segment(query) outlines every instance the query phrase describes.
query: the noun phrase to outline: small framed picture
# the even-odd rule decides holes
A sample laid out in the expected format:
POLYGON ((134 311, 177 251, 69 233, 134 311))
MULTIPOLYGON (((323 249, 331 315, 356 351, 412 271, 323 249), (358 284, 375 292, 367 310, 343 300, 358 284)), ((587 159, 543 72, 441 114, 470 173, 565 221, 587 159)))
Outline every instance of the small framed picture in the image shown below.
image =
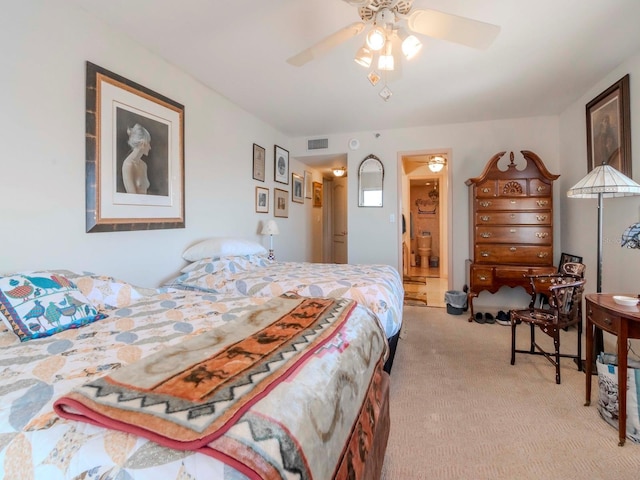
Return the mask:
POLYGON ((255 210, 258 213, 269 213, 269 189, 262 187, 256 187, 255 210))
POLYGON ((292 192, 291 190, 292 197, 292 201, 298 203, 304 203, 303 188, 303 178, 300 174, 292 173, 292 192))
POLYGON ((265 149, 262 147, 254 143, 253 146, 253 179, 265 182, 265 149))
POLYGON ((561 255, 558 268, 558 272, 562 272, 564 264, 569 263, 582 263, 583 257, 563 252, 561 255))
POLYGON ((304 181, 305 189, 304 187, 305 193, 304 192, 305 198, 311 199, 312 197, 312 173, 308 171, 304 171, 304 181))
POLYGON ((288 191, 277 188, 274 188, 274 216, 277 217, 288 218, 288 191))
POLYGON ((289 176, 289 152, 283 148, 275 144, 274 149, 274 180, 279 183, 288 184, 289 182, 288 178, 289 176))
POLYGON ((312 182, 313 188, 313 207, 321 207, 322 205, 322 195, 323 197, 322 183, 318 182, 312 182))

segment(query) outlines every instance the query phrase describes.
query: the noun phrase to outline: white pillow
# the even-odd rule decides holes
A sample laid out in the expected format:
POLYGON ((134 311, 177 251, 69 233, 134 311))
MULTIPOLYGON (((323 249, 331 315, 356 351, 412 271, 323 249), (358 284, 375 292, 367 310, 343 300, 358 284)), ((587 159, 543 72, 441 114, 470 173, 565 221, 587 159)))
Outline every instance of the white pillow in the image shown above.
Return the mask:
POLYGON ((236 256, 260 254, 267 253, 267 250, 257 242, 249 240, 229 237, 214 237, 197 243, 188 248, 182 255, 184 260, 194 262, 204 258, 219 258, 223 256, 236 256))

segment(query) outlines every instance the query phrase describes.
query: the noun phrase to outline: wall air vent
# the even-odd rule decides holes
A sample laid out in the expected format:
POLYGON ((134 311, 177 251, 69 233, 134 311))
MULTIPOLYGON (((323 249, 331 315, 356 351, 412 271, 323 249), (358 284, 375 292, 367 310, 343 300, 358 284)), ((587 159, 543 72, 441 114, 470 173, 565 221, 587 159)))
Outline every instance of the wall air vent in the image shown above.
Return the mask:
POLYGON ((315 150, 328 149, 328 138, 322 138, 320 139, 309 139, 308 141, 308 145, 307 149, 310 150, 315 150))

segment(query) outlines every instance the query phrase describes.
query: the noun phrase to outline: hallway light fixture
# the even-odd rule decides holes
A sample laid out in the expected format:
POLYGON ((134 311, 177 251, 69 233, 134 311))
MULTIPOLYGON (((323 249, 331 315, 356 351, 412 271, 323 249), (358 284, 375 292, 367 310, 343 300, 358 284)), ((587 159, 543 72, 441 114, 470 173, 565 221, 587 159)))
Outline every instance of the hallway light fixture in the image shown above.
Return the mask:
POLYGON ((343 177, 346 173, 346 168, 344 167, 337 167, 339 168, 334 168, 332 171, 335 177, 343 177))
POLYGON ((439 155, 434 155, 429 158, 428 164, 428 168, 434 173, 439 173, 443 169, 446 164, 446 160, 443 156, 439 155))

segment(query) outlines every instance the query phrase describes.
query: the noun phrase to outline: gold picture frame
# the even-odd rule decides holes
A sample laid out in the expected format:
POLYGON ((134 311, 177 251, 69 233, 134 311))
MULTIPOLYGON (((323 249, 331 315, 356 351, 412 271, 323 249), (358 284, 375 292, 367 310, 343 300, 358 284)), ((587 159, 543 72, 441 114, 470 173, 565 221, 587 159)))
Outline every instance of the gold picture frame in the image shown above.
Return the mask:
POLYGON ((312 183, 313 187, 313 207, 322 207, 323 195, 323 187, 322 183, 318 182, 314 182, 312 183))

